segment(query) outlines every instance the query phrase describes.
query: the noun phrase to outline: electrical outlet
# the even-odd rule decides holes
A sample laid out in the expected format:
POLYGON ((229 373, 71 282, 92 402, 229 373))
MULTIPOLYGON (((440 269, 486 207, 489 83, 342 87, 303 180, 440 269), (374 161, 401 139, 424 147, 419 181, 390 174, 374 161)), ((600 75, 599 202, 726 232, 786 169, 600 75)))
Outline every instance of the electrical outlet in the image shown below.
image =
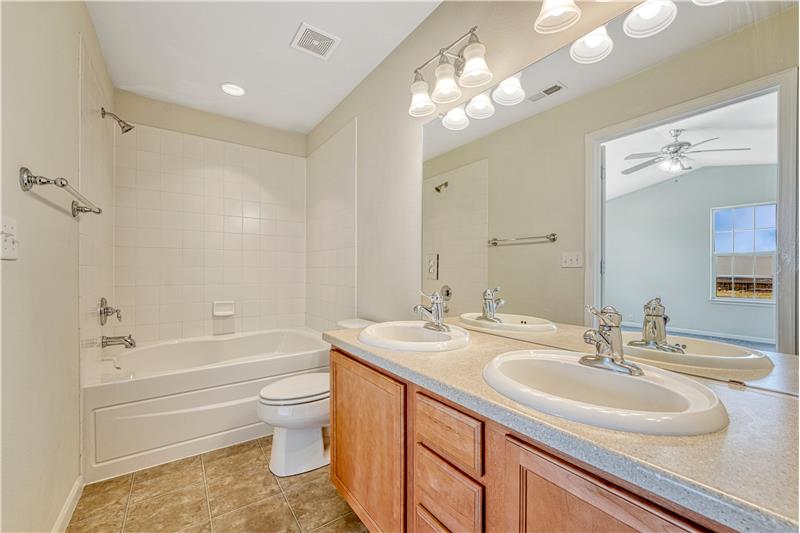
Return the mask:
POLYGON ((0 250, 0 259, 5 260, 18 260, 18 250, 19 242, 17 238, 17 224, 16 220, 6 216, 3 216, 2 221, 2 232, 0 235, 2 238, 0 250))
POLYGON ((561 267, 564 268, 583 268, 583 257, 582 252, 562 252, 561 267))
POLYGON ((427 280, 438 280, 438 254, 427 254, 425 257, 425 276, 427 280))

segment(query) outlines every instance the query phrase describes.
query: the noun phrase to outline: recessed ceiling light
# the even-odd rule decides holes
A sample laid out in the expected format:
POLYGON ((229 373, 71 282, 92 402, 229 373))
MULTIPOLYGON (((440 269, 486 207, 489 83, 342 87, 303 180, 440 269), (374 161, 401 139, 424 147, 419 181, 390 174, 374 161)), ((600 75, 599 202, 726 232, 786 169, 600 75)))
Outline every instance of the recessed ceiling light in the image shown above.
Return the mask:
POLYGON ((221 84, 220 87, 223 92, 231 96, 235 96, 237 97, 245 95, 245 90, 240 86, 233 83, 226 82, 221 84))

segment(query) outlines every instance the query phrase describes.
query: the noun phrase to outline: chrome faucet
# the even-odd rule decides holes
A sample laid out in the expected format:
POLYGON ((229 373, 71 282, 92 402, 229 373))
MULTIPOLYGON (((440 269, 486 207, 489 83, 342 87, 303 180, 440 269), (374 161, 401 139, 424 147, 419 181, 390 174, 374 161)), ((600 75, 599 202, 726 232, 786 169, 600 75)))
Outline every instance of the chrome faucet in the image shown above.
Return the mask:
POLYGON ((444 299, 442 295, 438 290, 429 295, 421 292, 422 296, 428 298, 431 302, 430 308, 419 304, 413 307, 414 312, 427 319, 424 327, 431 330, 443 332, 449 332, 451 328, 444 323, 444 299))
POLYGON ((591 329, 586 331, 582 337, 587 344, 593 344, 596 349, 596 354, 592 356, 588 355, 580 358, 579 362, 584 365, 627 374, 634 376, 639 376, 643 375, 641 368, 635 364, 624 360, 621 330, 622 315, 612 306, 607 306, 599 310, 590 306, 586 306, 587 311, 598 318, 599 323, 597 330, 591 329))
POLYGON ((105 348, 109 346, 121 345, 128 349, 136 347, 136 343, 131 334, 125 336, 102 336, 100 342, 101 347, 105 348))
POLYGON ((495 287, 494 289, 488 288, 483 292, 482 314, 477 319, 497 323, 503 322, 495 316, 497 309, 506 303, 504 299, 500 298, 495 298, 496 294, 500 289, 500 287, 495 287))
POLYGON ((666 336, 666 325, 669 321, 669 317, 665 313, 665 307, 662 303, 660 298, 656 297, 647 302, 644 306, 644 315, 642 331, 642 339, 638 340, 633 340, 628 343, 631 346, 650 348, 667 352, 683 354, 685 346, 668 344, 666 336))

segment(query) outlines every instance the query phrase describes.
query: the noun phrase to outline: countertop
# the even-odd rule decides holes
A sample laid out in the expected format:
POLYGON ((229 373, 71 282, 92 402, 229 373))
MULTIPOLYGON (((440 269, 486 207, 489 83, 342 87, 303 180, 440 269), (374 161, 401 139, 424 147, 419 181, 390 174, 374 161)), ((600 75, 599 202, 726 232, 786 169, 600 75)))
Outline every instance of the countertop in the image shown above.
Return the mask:
POLYGON ((358 341, 359 329, 324 332, 324 340, 378 367, 416 384, 541 443, 734 529, 753 532, 798 531, 798 399, 792 396, 733 386, 725 383, 697 378, 715 391, 728 410, 730 423, 726 429, 712 434, 688 437, 663 437, 612 431, 558 418, 524 406, 502 396, 483 381, 482 370, 493 357, 511 350, 538 349, 533 343, 470 331, 470 345, 462 349, 438 353, 398 352, 374 348, 358 341))

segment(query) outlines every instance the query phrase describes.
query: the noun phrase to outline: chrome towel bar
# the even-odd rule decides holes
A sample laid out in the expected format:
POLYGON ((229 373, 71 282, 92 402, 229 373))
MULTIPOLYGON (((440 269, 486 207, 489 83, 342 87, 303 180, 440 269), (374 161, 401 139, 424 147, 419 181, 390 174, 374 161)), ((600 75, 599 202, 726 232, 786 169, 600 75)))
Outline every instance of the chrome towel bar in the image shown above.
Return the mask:
POLYGON ((556 241, 558 237, 556 233, 550 233, 546 235, 502 239, 492 238, 487 241, 490 246, 498 246, 504 243, 517 244, 535 244, 535 242, 526 242, 529 241, 541 241, 545 240, 551 243, 556 241))
POLYGON ((66 191, 79 201, 72 201, 71 208, 72 216, 76 217, 81 213, 87 213, 102 214, 102 209, 98 207, 70 185, 67 179, 61 178, 50 179, 43 176, 34 175, 27 167, 21 167, 19 174, 20 185, 23 191, 30 191, 36 185, 53 185, 66 191))

